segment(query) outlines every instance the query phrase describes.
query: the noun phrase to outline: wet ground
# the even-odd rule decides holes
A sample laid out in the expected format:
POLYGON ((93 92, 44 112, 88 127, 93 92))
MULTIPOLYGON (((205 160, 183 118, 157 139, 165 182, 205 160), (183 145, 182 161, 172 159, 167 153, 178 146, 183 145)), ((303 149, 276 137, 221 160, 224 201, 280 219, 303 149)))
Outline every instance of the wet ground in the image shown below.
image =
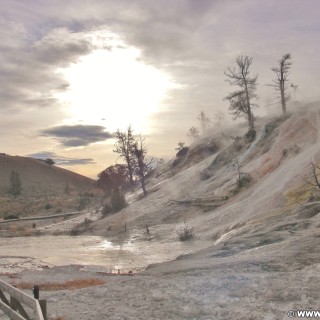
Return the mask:
POLYGON ((0 273, 15 273, 24 270, 41 270, 45 268, 56 266, 63 266, 73 264, 96 266, 107 272, 128 271, 141 271, 151 264, 158 263, 175 259, 177 256, 188 253, 196 249, 204 247, 204 242, 197 241, 193 241, 186 243, 176 242, 170 243, 170 250, 168 250, 168 243, 155 241, 136 241, 132 238, 126 241, 116 243, 102 237, 96 236, 83 236, 79 237, 67 236, 39 236, 37 237, 23 237, 1 238, 0 273))

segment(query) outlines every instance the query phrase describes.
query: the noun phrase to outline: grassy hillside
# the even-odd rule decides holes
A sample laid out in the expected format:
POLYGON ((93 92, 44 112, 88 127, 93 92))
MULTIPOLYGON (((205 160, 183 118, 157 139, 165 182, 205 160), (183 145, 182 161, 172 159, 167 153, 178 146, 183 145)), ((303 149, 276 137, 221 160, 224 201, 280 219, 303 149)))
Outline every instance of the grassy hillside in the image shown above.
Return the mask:
POLYGON ((39 160, 24 157, 4 155, 0 155, 0 195, 6 195, 10 185, 10 174, 12 170, 19 173, 20 178, 22 185, 22 195, 30 197, 45 196, 55 196, 64 194, 67 181, 71 190, 78 191, 85 191, 89 189, 93 186, 94 181, 91 179, 72 172, 55 166, 50 166, 44 162, 39 160))
POLYGON ((83 209, 89 201, 87 198, 93 198, 97 192, 94 189, 94 180, 61 168, 54 166, 50 166, 43 161, 25 157, 12 156, 0 154, 0 217, 2 216, 13 214, 21 216, 36 214, 43 214, 59 212, 64 212, 72 210, 83 209), (16 197, 12 196, 9 192, 10 186, 10 175, 12 171, 19 173, 22 188, 21 194, 16 197))

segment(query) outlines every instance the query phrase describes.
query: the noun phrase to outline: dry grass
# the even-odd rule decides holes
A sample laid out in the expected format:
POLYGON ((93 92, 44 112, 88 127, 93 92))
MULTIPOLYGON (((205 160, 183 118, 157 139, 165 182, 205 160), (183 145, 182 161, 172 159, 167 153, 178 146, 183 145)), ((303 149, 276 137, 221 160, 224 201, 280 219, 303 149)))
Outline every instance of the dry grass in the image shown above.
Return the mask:
POLYGON ((57 213, 68 212, 77 210, 79 203, 79 195, 72 195, 68 196, 63 195, 59 196, 43 197, 36 198, 24 196, 20 196, 16 198, 13 198, 9 196, 0 196, 0 219, 7 215, 12 214, 22 217, 30 216, 43 215, 49 215, 57 213), (50 205, 50 209, 45 209, 48 204, 50 205))
MULTIPOLYGON (((45 291, 71 290, 74 290, 84 288, 101 285, 105 284, 105 281, 101 279, 93 278, 90 278, 86 279, 79 279, 71 280, 63 282, 50 282, 39 284, 40 290, 45 291)), ((17 283, 17 288, 20 289, 32 289, 34 285, 34 283, 28 282, 22 282, 18 284, 17 283)))
POLYGON ((71 193, 75 192, 77 193, 87 191, 92 188, 94 181, 91 179, 56 166, 51 167, 41 161, 25 157, 11 156, 0 156, 0 194, 3 195, 7 194, 9 183, 10 172, 13 170, 19 173, 22 186, 22 196, 33 197, 38 197, 59 196, 64 195, 65 186, 67 180, 69 183, 71 193))
POLYGON ((290 189, 284 193, 284 196, 286 200, 286 204, 287 206, 295 203, 296 204, 300 204, 308 202, 313 192, 313 188, 305 183, 303 184, 302 184, 297 187, 290 189))
POLYGON ((64 211, 69 212, 78 208, 81 195, 85 196, 87 194, 93 204, 96 200, 100 200, 101 191, 94 188, 94 180, 55 166, 51 167, 41 161, 24 157, 16 157, 0 155, 0 219, 7 215, 15 214, 19 216, 46 215, 64 211), (22 186, 22 194, 15 198, 8 193, 10 185, 10 172, 13 170, 19 173, 22 186), (69 195, 65 193, 66 182, 69 183, 70 190, 69 195))

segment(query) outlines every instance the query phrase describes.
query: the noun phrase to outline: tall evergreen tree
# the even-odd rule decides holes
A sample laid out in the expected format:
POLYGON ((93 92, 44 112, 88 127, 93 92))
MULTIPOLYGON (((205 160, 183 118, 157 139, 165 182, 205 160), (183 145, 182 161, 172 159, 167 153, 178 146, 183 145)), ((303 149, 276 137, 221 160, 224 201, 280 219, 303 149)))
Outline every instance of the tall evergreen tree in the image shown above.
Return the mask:
POLYGON ((10 187, 9 192, 15 197, 16 197, 21 194, 22 189, 20 177, 19 173, 12 170, 10 176, 10 187))
POLYGON ((211 121, 209 117, 207 117, 204 111, 201 111, 198 117, 197 118, 200 122, 200 123, 202 130, 202 134, 205 134, 207 131, 211 121))

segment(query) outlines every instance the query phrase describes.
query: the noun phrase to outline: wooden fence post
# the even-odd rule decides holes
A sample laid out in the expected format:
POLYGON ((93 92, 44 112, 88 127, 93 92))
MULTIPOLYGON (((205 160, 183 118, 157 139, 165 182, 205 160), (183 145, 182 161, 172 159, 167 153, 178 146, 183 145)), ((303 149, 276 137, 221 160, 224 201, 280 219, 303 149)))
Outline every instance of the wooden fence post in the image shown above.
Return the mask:
POLYGON ((40 300, 39 299, 39 297, 40 289, 38 285, 34 285, 33 287, 33 291, 34 299, 40 300))
POLYGON ((47 320, 47 307, 46 300, 39 300, 40 296, 40 287, 38 285, 34 285, 33 290, 33 292, 34 298, 38 300, 41 308, 44 319, 45 320, 47 320))
MULTIPOLYGON (((34 310, 36 320, 43 320, 47 319, 46 310, 46 300, 39 301, 38 299, 35 299, 21 291, 1 280, 0 281, 0 309, 12 320, 29 320, 31 319, 28 315, 24 309, 23 304, 34 310), (4 294, 4 292, 10 297, 8 299, 4 294)), ((40 292, 37 292, 38 297, 40 292)))
POLYGON ((47 320, 47 301, 45 300, 39 300, 40 305, 44 319, 45 320, 47 320))

